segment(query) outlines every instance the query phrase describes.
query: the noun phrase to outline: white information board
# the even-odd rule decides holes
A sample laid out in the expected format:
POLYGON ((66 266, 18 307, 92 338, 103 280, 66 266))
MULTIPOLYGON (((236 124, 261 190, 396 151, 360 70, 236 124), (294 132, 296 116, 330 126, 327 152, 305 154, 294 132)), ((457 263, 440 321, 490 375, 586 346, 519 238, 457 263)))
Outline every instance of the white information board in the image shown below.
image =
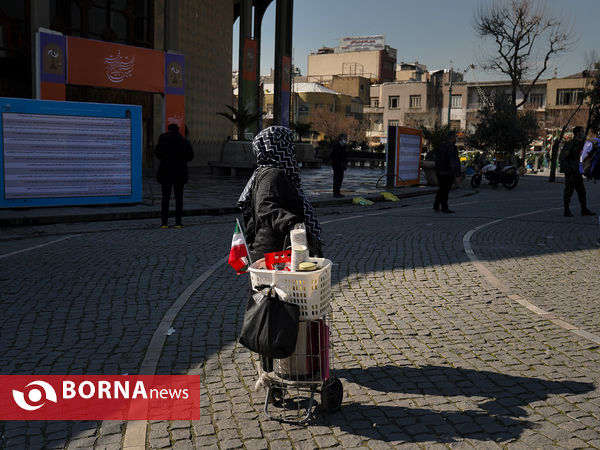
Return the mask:
POLYGON ((22 99, 0 99, 0 152, 2 159, 0 169, 0 207, 77 205, 92 204, 128 203, 141 201, 141 106, 45 101, 22 99))
POLYGON ((126 118, 45 115, 16 113, 3 113, 3 126, 5 199, 30 198, 45 198, 73 196, 131 195, 131 139, 130 120, 126 118))
POLYGON ((394 187, 408 185, 415 185, 419 183, 420 159, 421 154, 422 136, 420 130, 411 128, 390 126, 388 127, 387 164, 387 187, 394 187))

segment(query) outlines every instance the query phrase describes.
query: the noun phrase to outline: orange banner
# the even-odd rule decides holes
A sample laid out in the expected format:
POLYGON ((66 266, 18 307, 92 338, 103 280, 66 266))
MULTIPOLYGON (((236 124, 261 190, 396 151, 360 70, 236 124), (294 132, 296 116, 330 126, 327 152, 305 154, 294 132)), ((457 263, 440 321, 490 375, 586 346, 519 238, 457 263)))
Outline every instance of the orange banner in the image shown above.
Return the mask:
POLYGON ((143 48, 67 36, 68 71, 67 76, 67 84, 104 87, 162 93, 164 89, 164 52, 143 48))
POLYGON ((185 109, 185 97, 181 95, 173 95, 165 94, 165 129, 172 123, 177 124, 179 128, 182 135, 185 136, 185 123, 184 119, 185 109))
POLYGON ((46 82, 41 81, 40 86, 40 99, 45 100, 53 100, 64 101, 66 98, 66 88, 65 84, 46 82))

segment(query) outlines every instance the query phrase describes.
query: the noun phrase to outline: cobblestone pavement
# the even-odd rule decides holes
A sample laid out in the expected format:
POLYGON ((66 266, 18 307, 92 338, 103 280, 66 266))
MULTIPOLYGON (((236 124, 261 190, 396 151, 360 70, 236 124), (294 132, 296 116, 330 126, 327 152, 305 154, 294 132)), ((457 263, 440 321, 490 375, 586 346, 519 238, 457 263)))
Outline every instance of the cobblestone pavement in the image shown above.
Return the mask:
MULTIPOLYGON (((562 185, 525 177, 514 191, 481 187, 477 195, 463 197, 464 191, 453 191, 450 203, 456 215, 435 214, 431 209, 431 196, 367 207, 342 206, 316 210, 324 223, 325 255, 333 261, 332 284, 334 293, 332 333, 335 373, 343 382, 345 395, 341 410, 327 415, 318 407, 311 425, 303 427, 267 420, 262 410, 265 391, 253 391, 256 379, 255 356, 237 343, 248 285, 247 275, 236 277, 229 266, 220 266, 191 297, 174 321, 175 333, 167 338, 156 373, 202 375, 202 415, 199 421, 152 422, 148 425, 146 443, 148 448, 413 448, 600 448, 600 355, 598 345, 554 324, 519 305, 487 281, 467 257, 463 241, 466 232, 484 224, 470 239, 475 254, 510 291, 572 324, 598 336, 598 266, 600 261, 598 217, 563 218, 561 212, 562 185)), ((0 327, 0 365, 3 374, 56 373, 116 374, 137 372, 150 339, 167 308, 182 291, 228 251, 234 217, 191 218, 185 230, 158 230, 148 221, 23 228, 0 232, 2 307, 10 312, 0 327)), ((0 424, 0 448, 118 448, 122 445, 124 422, 5 422, 0 424)), ((600 186, 586 184, 590 207, 600 211, 600 186)))

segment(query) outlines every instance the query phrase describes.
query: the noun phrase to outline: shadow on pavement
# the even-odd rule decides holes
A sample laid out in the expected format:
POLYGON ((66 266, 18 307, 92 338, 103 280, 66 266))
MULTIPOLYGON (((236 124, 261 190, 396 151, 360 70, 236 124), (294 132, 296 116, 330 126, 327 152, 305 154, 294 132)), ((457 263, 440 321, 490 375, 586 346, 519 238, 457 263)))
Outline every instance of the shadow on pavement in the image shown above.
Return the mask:
POLYGON ((465 438, 485 441, 504 442, 516 439, 528 428, 535 428, 535 423, 526 420, 528 413, 523 407, 531 403, 543 401, 556 394, 571 395, 585 394, 595 388, 593 383, 573 381, 549 381, 538 378, 521 377, 486 371, 438 366, 402 367, 389 365, 364 369, 336 370, 336 376, 374 391, 408 394, 407 401, 413 400, 415 395, 421 396, 415 403, 439 405, 439 409, 353 403, 344 403, 340 412, 328 415, 319 415, 319 422, 323 421, 325 425, 334 425, 349 433, 387 442, 401 440, 413 442, 435 441, 440 442, 451 442, 465 438), (477 397, 483 398, 477 409, 462 409, 478 401, 477 397), (424 396, 439 397, 458 397, 441 401, 424 396))

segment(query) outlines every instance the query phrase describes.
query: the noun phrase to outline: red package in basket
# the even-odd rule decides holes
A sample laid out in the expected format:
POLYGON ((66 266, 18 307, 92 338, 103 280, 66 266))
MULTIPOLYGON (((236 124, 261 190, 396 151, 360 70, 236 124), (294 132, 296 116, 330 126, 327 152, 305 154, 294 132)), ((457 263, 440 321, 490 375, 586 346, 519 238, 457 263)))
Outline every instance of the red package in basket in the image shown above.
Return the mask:
POLYGON ((289 264, 291 264, 291 250, 286 250, 279 252, 265 253, 264 256, 265 261, 265 265, 268 270, 285 270, 290 271, 289 264), (288 267, 285 267, 286 263, 288 264, 288 267))

